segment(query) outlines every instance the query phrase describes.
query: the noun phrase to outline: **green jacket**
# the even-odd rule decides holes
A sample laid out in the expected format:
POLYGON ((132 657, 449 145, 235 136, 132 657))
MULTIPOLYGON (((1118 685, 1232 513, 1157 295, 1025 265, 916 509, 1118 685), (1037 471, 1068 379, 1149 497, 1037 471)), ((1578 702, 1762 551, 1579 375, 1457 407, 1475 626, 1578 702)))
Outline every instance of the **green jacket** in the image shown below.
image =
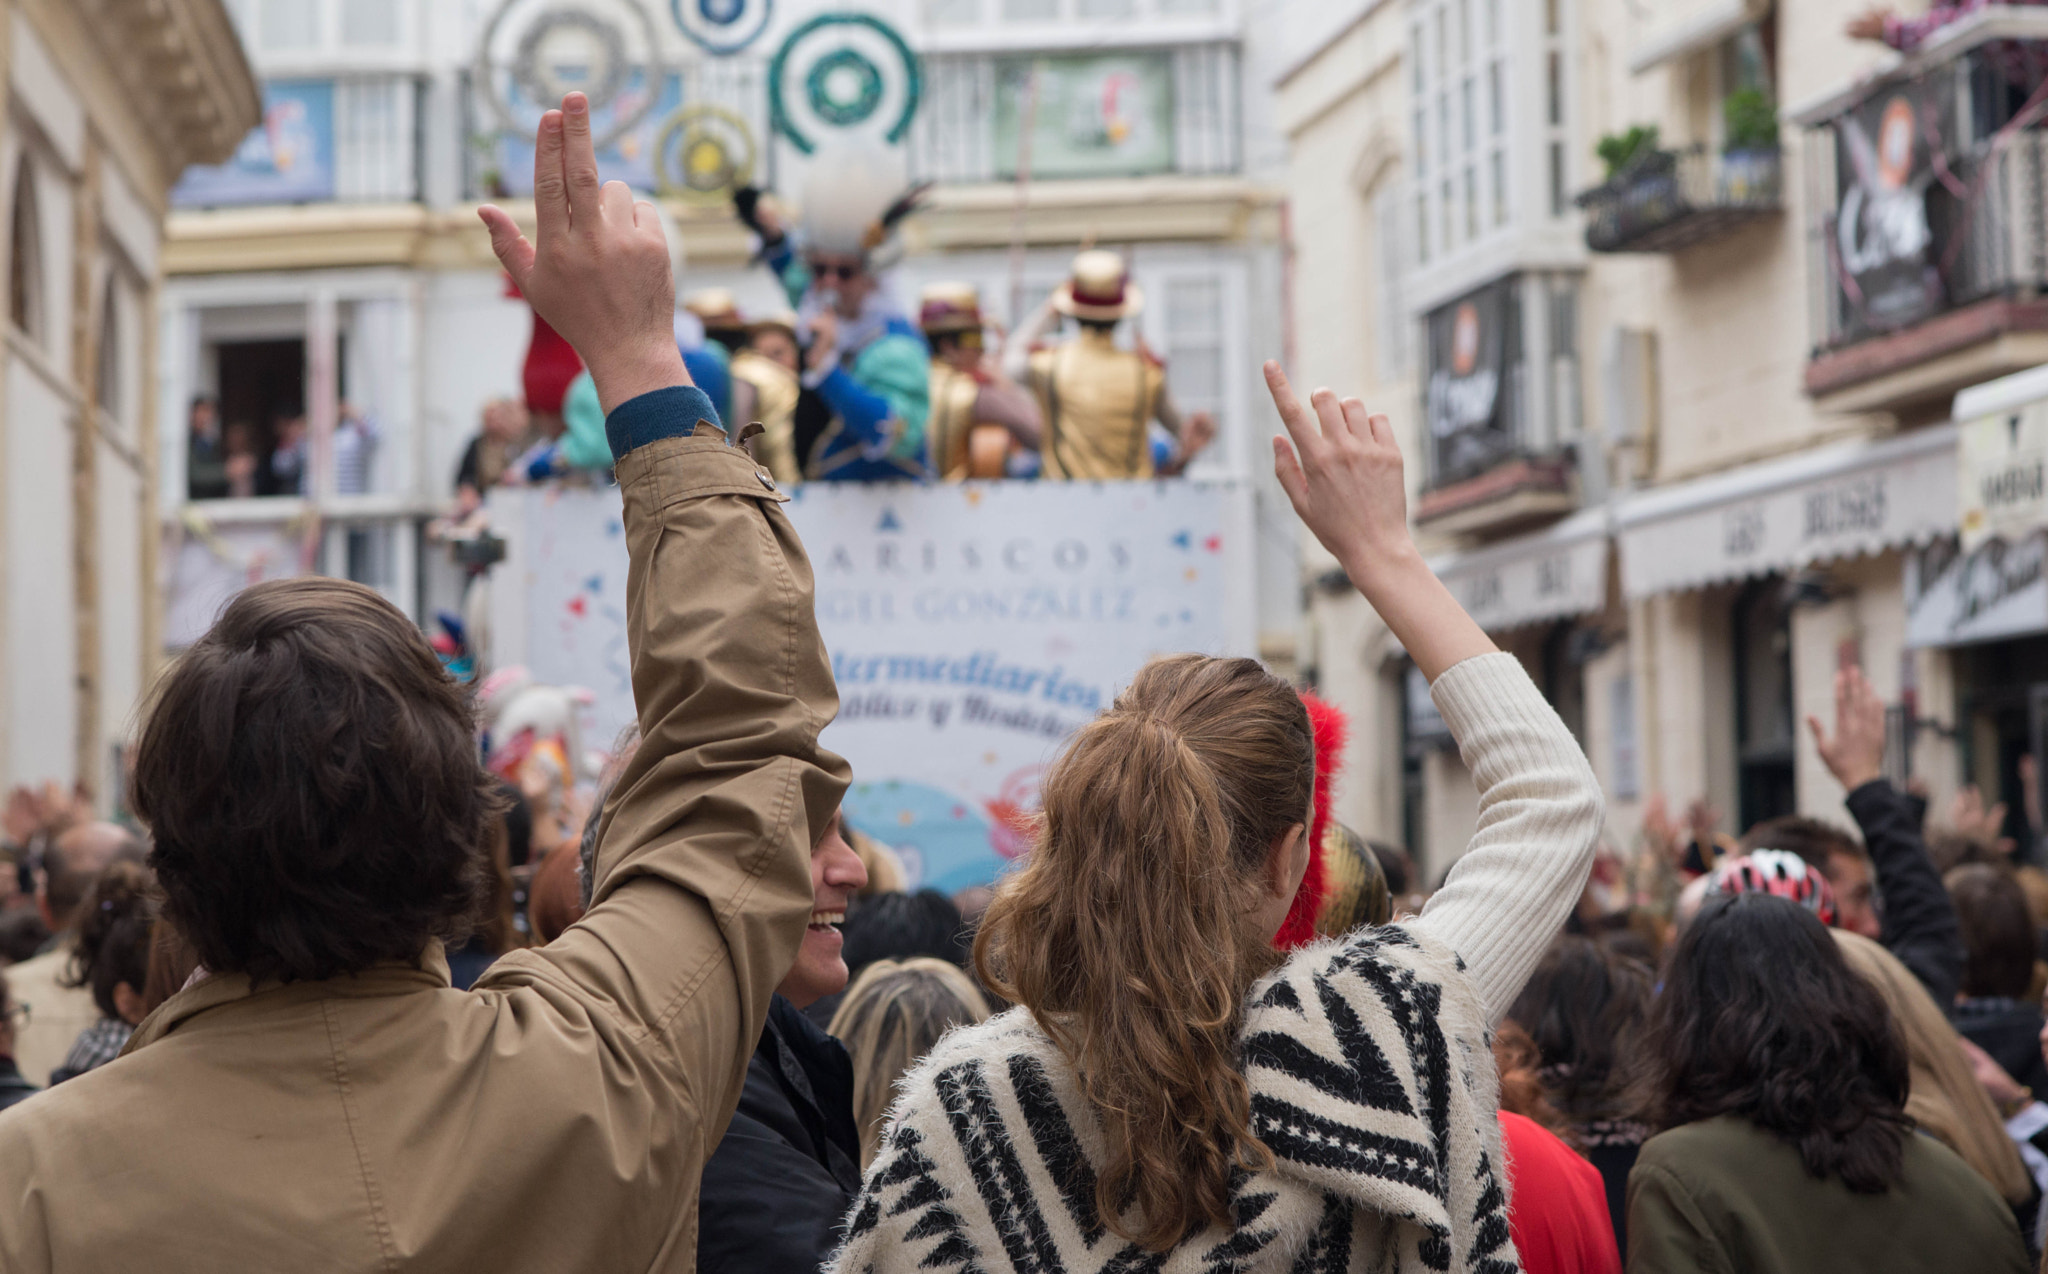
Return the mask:
POLYGON ((1815 1179, 1807 1173, 1794 1146, 1744 1119, 1724 1116, 1674 1128, 1647 1141, 1629 1178, 1627 1194, 1628 1274, 1812 1274, 1836 1270, 1868 1274, 1932 1274, 1941 1270, 1980 1274, 2027 1274, 2031 1268, 2013 1214, 1992 1187, 1952 1152, 1929 1136, 1913 1132, 1905 1138, 1902 1181, 1882 1195, 1856 1194, 1837 1178, 1815 1179))

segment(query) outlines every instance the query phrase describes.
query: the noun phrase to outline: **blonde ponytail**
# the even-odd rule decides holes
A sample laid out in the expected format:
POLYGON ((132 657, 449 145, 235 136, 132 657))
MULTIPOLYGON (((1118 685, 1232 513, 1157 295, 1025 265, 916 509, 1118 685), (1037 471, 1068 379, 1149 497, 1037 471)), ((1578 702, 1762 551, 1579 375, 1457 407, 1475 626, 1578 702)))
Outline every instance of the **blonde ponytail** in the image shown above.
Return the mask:
POLYGON ((1205 1222, 1229 1225, 1230 1174, 1271 1164, 1271 1155, 1249 1130, 1249 1091, 1236 1062, 1235 1037, 1245 992, 1278 959, 1261 935, 1248 934, 1244 923, 1266 858, 1289 828, 1307 819, 1313 784, 1313 742, 1307 715, 1296 693, 1253 661, 1187 655, 1158 660, 1144 668, 1112 708, 1079 732, 1045 779, 1038 841, 1026 865, 999 890, 981 925, 974 954, 983 983, 1028 1008, 1072 1065, 1104 1133, 1107 1151, 1094 1199, 1100 1219, 1113 1233, 1162 1251, 1205 1222))

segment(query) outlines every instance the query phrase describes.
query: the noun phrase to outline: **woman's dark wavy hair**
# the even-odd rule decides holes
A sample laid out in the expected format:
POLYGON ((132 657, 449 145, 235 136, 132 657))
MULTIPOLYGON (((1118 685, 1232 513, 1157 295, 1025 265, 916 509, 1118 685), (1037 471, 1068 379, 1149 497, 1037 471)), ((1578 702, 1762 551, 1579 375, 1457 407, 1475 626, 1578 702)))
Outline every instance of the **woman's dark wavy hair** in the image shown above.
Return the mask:
POLYGON ((150 861, 163 892, 165 913, 209 970, 243 972, 255 980, 315 980, 356 972, 382 961, 416 962, 430 937, 463 938, 478 897, 484 841, 500 800, 476 756, 471 714, 461 691, 412 622, 374 591, 344 580, 305 578, 259 584, 241 592, 159 686, 136 748, 130 803, 154 834, 150 861))
POLYGON ((1526 1031, 1540 1054, 1541 1076, 1547 1097, 1568 1118, 1577 1122, 1639 1118, 1644 1033, 1653 998, 1650 973, 1634 961, 1614 954, 1594 939, 1570 934, 1558 937, 1507 1014, 1526 1031))
POLYGON ((1901 1180, 1903 1140, 1912 1124, 1904 1112, 1909 1080, 1906 1050, 1877 990, 1849 968, 1821 921, 1793 902, 1765 894, 1744 893, 1710 901, 1680 939, 1655 1011, 1650 1045, 1658 1071, 1652 1087, 1666 1128, 1728 1114, 1744 1118, 1795 1145, 1808 1172, 1817 1178, 1838 1177, 1855 1193, 1882 1193, 1901 1180))

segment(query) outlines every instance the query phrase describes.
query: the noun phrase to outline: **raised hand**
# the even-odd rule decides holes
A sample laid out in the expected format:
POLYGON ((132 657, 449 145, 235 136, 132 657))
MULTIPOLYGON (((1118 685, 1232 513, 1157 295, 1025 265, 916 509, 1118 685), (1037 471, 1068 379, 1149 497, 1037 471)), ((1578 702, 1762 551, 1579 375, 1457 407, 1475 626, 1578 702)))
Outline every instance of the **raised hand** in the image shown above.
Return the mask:
POLYGON ((1807 716, 1807 722, 1824 765, 1848 792, 1881 777, 1886 737, 1884 705, 1860 668, 1851 666, 1838 672, 1835 679, 1836 729, 1831 739, 1816 716, 1807 716))
POLYGON ((673 337, 674 284, 660 214, 652 202, 636 199, 624 182, 600 182, 592 140, 588 101, 583 93, 571 93, 541 118, 535 152, 535 206, 538 244, 528 241, 509 214, 490 204, 479 209, 499 261, 537 313, 569 341, 589 368, 604 410, 654 389, 691 384, 673 337))
POLYGON ((1497 649, 1423 562, 1408 531, 1401 456, 1386 416, 1369 414, 1357 399, 1339 400, 1326 388, 1312 394, 1313 413, 1298 401, 1277 363, 1268 361, 1263 371, 1288 436, 1273 438, 1276 475, 1298 515, 1339 562, 1425 676, 1432 681, 1459 661, 1497 649))
POLYGON ((1402 458, 1386 415, 1372 414, 1355 398, 1340 400, 1329 389, 1317 389, 1311 396, 1312 412, 1300 403, 1276 361, 1263 365, 1267 384, 1289 437, 1273 439, 1276 475, 1300 518, 1361 588, 1375 568, 1419 559, 1407 526, 1402 458))

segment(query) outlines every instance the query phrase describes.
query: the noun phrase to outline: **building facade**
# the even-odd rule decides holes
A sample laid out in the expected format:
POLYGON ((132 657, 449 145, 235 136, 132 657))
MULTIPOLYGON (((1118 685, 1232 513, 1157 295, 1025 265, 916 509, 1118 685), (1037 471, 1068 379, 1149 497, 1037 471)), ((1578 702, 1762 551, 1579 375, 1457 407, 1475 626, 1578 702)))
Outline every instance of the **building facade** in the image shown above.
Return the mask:
MULTIPOLYGON (((423 621, 457 605, 462 579, 422 530, 446 506, 456 465, 489 397, 518 394, 532 316, 506 289, 473 210, 485 198, 522 210, 532 152, 516 133, 539 88, 523 79, 524 31, 574 20, 653 90, 640 123, 623 127, 603 156, 612 175, 654 189, 681 232, 684 288, 730 287, 750 313, 785 305, 724 200, 695 196, 670 162, 671 121, 712 118, 758 183, 799 198, 806 155, 774 126, 768 87, 778 50, 840 6, 777 3, 745 47, 716 53, 682 31, 698 10, 649 0, 592 0, 552 7, 525 0, 229 0, 266 90, 266 121, 232 167, 181 187, 167 257, 161 409, 182 419, 194 395, 212 395, 270 446, 274 420, 302 413, 310 442, 307 478, 296 493, 198 499, 188 483, 165 521, 172 600, 164 641, 173 649, 197 635, 228 593, 250 579, 316 569, 369 582, 423 621), (338 488, 330 443, 343 405, 378 422, 379 436, 364 484, 338 488)), ((1283 352, 1277 134, 1264 107, 1276 56, 1236 0, 881 0, 865 8, 905 40, 921 98, 899 138, 910 175, 937 183, 905 229, 907 252, 893 285, 910 304, 925 281, 962 278, 980 285, 986 309, 1014 325, 1047 294, 1084 242, 1126 250, 1151 301, 1137 330, 1167 361, 1180 406, 1215 412, 1223 432, 1204 470, 1255 475, 1267 513, 1285 504, 1263 471, 1257 362, 1283 352)), ((1259 518, 1266 653, 1291 660, 1297 571, 1293 536, 1279 516, 1259 518)), ((877 44, 879 114, 901 101, 888 45, 877 44)), ((167 435, 160 451, 167 475, 177 472, 184 440, 167 435)))
MULTIPOLYGON (((1710 801, 1734 832, 1781 813, 1846 818, 1803 719, 1832 721, 1834 672, 1858 663, 1891 706, 1891 774, 1926 783, 1938 814, 1963 782, 2021 809, 2023 757, 2040 750, 2048 607, 2039 574, 2038 389, 2030 380, 1961 393, 2048 360, 2039 306, 2048 245, 2038 193, 2043 152, 2013 55, 2048 37, 2040 11, 2003 8, 1947 25, 1906 55, 1844 33, 1856 3, 1388 0, 1351 6, 1349 26, 1291 66, 1278 83, 1278 115, 1291 143, 1289 208, 1297 239, 1340 268, 1294 271, 1297 312, 1347 316, 1299 352, 1307 380, 1363 387, 1405 431, 1417 531, 1455 593, 1530 671, 1583 741, 1610 798, 1610 837, 1625 845, 1650 799, 1710 801)), ((1433 879, 1458 853, 1471 824, 1472 787, 1399 649, 1343 583, 1312 567, 1305 664, 1364 721, 1339 808, 1364 831, 1416 845, 1433 879)))
POLYGON ((8 0, 0 5, 0 59, 8 87, 0 102, 0 213, 4 213, 8 313, 0 359, 0 551, 7 563, 0 618, 0 784, 56 782, 82 785, 104 809, 120 800, 123 749, 134 712, 161 662, 158 531, 156 314, 168 193, 186 165, 223 159, 258 117, 258 90, 219 0, 172 0, 146 5, 97 0, 8 0))

